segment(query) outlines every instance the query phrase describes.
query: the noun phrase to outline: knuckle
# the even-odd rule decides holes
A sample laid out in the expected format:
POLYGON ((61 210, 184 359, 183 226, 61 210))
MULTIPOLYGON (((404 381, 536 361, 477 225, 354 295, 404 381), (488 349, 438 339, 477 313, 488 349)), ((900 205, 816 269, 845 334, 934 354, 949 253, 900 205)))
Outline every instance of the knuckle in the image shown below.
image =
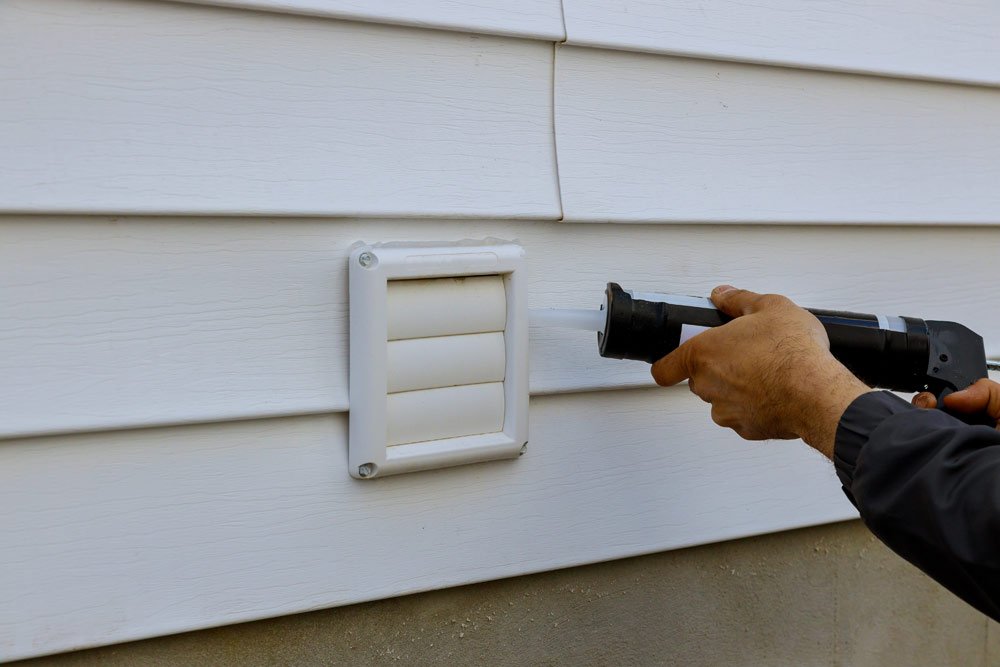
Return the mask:
POLYGON ((988 402, 987 411, 990 416, 995 419, 1000 419, 1000 385, 991 382, 988 386, 988 402))
POLYGON ((744 439, 750 441, 760 441, 769 439, 769 436, 756 428, 749 427, 737 430, 737 433, 744 439))
POLYGON ((686 342, 678 349, 680 358, 690 377, 692 377, 697 373, 699 361, 703 348, 703 342, 697 340, 697 337, 690 339, 686 342))
POLYGON ((711 412, 711 417, 714 423, 721 427, 734 428, 736 427, 738 423, 736 419, 734 419, 732 415, 728 414, 717 406, 713 405, 711 412))
POLYGON ((711 400, 707 392, 700 388, 700 385, 696 385, 696 384, 693 378, 688 380, 688 384, 689 390, 695 395, 699 397, 702 401, 706 402, 711 403, 711 400))
POLYGON ((678 349, 685 358, 685 360, 689 362, 700 353, 703 348, 704 343, 699 339, 706 334, 713 332, 710 330, 702 333, 689 339, 681 345, 678 349))
POLYGON ((782 295, 776 294, 764 294, 759 297, 758 306, 768 309, 786 307, 792 305, 794 305, 790 299, 782 295))

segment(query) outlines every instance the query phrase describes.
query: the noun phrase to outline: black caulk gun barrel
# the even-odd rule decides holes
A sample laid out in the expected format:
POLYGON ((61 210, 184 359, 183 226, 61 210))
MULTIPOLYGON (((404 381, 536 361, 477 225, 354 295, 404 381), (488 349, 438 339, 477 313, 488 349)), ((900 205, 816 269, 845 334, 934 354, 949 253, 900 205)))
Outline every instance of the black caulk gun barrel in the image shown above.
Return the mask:
MULTIPOLYGON (((830 341, 831 353, 868 386, 906 392, 930 391, 937 396, 939 404, 945 395, 965 388, 987 375, 987 361, 982 337, 959 323, 915 318, 808 309, 823 324, 830 341)), ((677 348, 682 341, 706 327, 719 326, 733 319, 715 308, 710 299, 677 295, 626 291, 615 283, 608 283, 606 295, 606 317, 604 331, 598 333, 599 351, 603 357, 654 362, 677 348)), ((955 414, 966 421, 970 421, 968 416, 955 414)))

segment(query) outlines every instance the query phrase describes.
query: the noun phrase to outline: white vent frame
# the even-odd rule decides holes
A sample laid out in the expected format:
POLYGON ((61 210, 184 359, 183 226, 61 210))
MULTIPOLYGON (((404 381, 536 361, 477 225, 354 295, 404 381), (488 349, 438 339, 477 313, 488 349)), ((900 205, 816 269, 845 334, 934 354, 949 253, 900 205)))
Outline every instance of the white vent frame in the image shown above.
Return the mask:
POLYGON ((351 252, 349 268, 350 312, 350 358, 349 473, 357 480, 493 460, 518 457, 527 443, 529 397, 527 300, 523 265, 524 249, 516 243, 483 241, 472 244, 361 244, 351 252), (386 446, 387 374, 387 284, 389 280, 473 276, 502 275, 506 294, 504 420, 501 432, 390 446, 386 446))

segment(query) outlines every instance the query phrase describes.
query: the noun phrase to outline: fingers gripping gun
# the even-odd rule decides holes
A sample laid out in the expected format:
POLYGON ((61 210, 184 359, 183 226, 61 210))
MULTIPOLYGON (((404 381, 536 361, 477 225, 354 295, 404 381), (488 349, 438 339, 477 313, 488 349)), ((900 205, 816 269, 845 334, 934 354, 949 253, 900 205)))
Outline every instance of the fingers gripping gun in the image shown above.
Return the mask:
MULTIPOLYGON (((987 375, 988 366, 982 337, 959 323, 915 318, 808 309, 823 325, 829 338, 831 353, 868 386, 906 392, 931 391, 943 410, 943 396, 967 387, 987 375)), ((711 299, 678 295, 627 291, 615 283, 608 283, 606 294, 604 330, 598 333, 600 354, 604 357, 654 362, 672 351, 689 338, 707 328, 723 325, 732 319, 715 308, 711 299)), ((987 423, 980 415, 951 414, 968 423, 987 423)))

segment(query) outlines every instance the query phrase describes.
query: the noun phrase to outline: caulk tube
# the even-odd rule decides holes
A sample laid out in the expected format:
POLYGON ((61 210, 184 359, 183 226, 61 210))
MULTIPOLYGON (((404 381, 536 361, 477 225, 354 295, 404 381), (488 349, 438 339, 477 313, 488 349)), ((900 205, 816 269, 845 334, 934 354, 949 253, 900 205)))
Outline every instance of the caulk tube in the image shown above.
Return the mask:
MULTIPOLYGON (((901 391, 919 391, 929 387, 937 395, 944 386, 930 386, 934 378, 930 368, 941 368, 930 363, 931 343, 927 322, 920 319, 823 310, 810 310, 822 323, 830 339, 831 353, 863 381, 871 386, 901 391)), ((732 319, 715 308, 711 299, 678 295, 625 291, 617 283, 608 283, 606 295, 606 319, 604 331, 598 334, 600 355, 604 357, 639 360, 652 363, 675 349, 687 338, 704 329, 724 324, 732 319)), ((985 377, 985 358, 983 354, 983 373, 985 377)))

